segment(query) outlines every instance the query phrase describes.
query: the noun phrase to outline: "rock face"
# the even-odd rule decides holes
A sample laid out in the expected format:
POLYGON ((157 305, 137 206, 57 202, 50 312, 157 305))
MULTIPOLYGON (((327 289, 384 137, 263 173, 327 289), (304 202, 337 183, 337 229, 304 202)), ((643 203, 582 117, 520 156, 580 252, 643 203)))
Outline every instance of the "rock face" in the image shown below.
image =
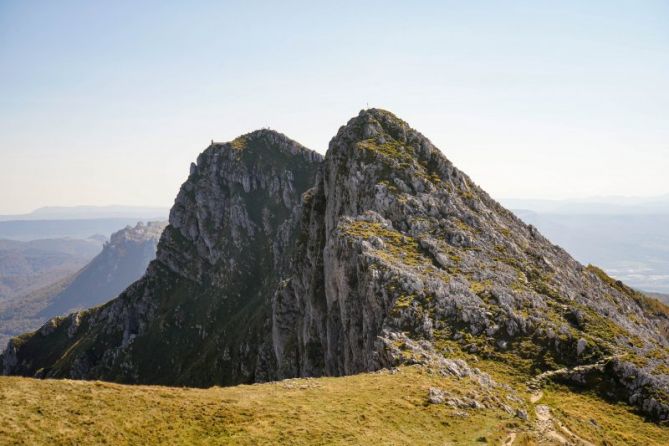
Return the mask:
POLYGON ((650 416, 664 420, 669 412, 668 358, 669 309, 615 281, 595 267, 584 267, 498 204, 453 165, 426 138, 389 112, 374 109, 361 112, 337 132, 324 159, 273 131, 258 131, 224 145, 214 144, 201 155, 178 195, 156 257, 143 278, 106 306, 49 322, 40 332, 13 339, 3 356, 4 373, 56 377, 95 378, 129 382, 201 385, 242 383, 298 376, 343 375, 407 363, 424 363, 447 369, 454 363, 446 357, 463 352, 510 363, 532 376, 548 370, 594 363, 611 356, 616 358, 580 381, 638 406, 650 416))
POLYGON ((248 382, 271 378, 271 345, 265 343, 271 306, 271 296, 289 259, 287 251, 295 236, 293 215, 299 210, 300 195, 312 185, 322 157, 277 133, 262 130, 241 137, 228 144, 213 144, 199 156, 176 199, 170 215, 170 223, 161 236, 156 259, 149 266, 145 275, 114 300, 104 306, 51 321, 36 333, 11 340, 3 359, 4 372, 56 377, 95 378, 127 382, 203 385, 248 382))

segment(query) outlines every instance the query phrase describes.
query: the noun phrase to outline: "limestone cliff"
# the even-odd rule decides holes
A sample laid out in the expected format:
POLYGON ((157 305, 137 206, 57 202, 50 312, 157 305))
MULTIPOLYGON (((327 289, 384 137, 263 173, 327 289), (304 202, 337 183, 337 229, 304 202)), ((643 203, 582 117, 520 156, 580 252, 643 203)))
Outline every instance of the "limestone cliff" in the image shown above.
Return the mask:
POLYGON ((106 307, 49 322, 39 332, 14 339, 2 358, 5 373, 58 377, 95 378, 132 382, 204 385, 259 381, 296 376, 343 375, 406 363, 421 363, 449 367, 448 358, 464 352, 514 365, 529 377, 546 371, 598 363, 554 376, 590 387, 609 397, 627 400, 655 419, 666 419, 669 409, 668 345, 669 309, 615 281, 593 266, 584 267, 498 204, 453 165, 426 138, 389 112, 374 109, 361 112, 338 131, 324 158, 269 130, 256 132, 224 145, 213 145, 201 155, 176 200, 158 250, 158 255, 144 277, 106 307))
POLYGON ((182 185, 159 243, 156 260, 151 263, 145 275, 114 300, 104 306, 51 320, 36 332, 13 339, 3 357, 4 372, 53 377, 96 378, 126 382, 163 383, 201 385, 238 383, 270 378, 271 358, 263 352, 270 348, 263 342, 269 332, 270 297, 277 285, 294 233, 292 222, 299 207, 301 194, 312 184, 322 157, 275 132, 262 130, 241 137, 227 144, 212 144, 192 166, 188 180, 182 185))

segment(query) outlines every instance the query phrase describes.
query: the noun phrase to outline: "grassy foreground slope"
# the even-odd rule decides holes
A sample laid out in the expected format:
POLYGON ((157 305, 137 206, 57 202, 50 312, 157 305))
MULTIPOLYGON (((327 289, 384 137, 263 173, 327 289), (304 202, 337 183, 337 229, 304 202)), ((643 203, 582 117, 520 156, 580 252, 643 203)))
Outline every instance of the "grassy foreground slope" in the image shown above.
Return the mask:
MULTIPOLYGON (((559 435, 551 440, 532 409, 534 404, 549 404, 554 414, 574 436, 594 444, 669 445, 669 430, 647 422, 624 406, 609 404, 594 396, 575 393, 561 387, 546 390, 540 402, 530 403, 530 394, 520 391, 515 394, 525 401, 515 401, 528 408, 529 416, 526 421, 491 404, 486 408, 455 407, 447 403, 431 404, 428 400, 430 388, 439 387, 451 398, 466 400, 467 396, 476 396, 478 385, 469 378, 444 377, 420 367, 405 367, 393 372, 389 371, 338 378, 294 379, 273 383, 204 389, 134 386, 97 382, 0 377, 0 405, 3 409, 0 424, 0 444, 7 444, 272 444, 376 444, 399 445, 504 444, 508 445, 559 444, 559 435)), ((504 397, 510 387, 500 386, 497 396, 504 397)))

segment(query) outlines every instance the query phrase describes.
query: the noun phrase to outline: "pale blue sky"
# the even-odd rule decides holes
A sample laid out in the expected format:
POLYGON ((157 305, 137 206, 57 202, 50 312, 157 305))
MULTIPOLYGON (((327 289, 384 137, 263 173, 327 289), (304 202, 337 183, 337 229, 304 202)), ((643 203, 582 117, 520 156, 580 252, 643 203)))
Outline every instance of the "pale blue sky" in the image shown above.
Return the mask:
POLYGON ((429 137, 453 162, 496 197, 567 198, 600 195, 655 195, 669 192, 669 1, 433 1, 304 2, 36 1, 0 1, 0 213, 24 212, 40 206, 88 204, 170 205, 191 163, 212 139, 222 141, 267 125, 322 153, 338 128, 367 104, 391 110, 429 137))

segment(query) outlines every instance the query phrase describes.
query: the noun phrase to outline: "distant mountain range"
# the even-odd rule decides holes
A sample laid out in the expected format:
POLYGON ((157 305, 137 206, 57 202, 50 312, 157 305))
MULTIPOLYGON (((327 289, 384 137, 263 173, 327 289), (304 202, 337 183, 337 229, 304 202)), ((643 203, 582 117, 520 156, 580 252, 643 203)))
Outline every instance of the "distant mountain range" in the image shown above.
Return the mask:
POLYGON ((9 338, 22 332, 36 329, 51 317, 64 315, 72 311, 88 308, 101 304, 114 297, 143 274, 149 263, 155 256, 157 244, 166 223, 160 222, 151 222, 146 224, 140 223, 133 227, 129 226, 113 234, 100 253, 77 272, 71 272, 67 277, 51 281, 48 286, 42 282, 43 288, 0 302, 0 345, 4 345, 9 338))
POLYGON ((500 202, 506 207, 516 210, 526 210, 544 214, 591 215, 669 215, 669 194, 652 197, 627 197, 619 196, 586 198, 582 199, 555 200, 535 199, 501 199, 500 202))
POLYGON ((97 238, 81 239, 62 239, 45 239, 26 242, 0 239, 0 302, 7 299, 32 291, 57 282, 78 270, 93 258, 101 250, 103 241, 97 238))
POLYGON ((26 241, 49 238, 75 238, 84 239, 96 234, 108 235, 120 228, 130 225, 135 225, 137 221, 159 221, 167 219, 169 209, 160 207, 104 206, 77 206, 73 207, 47 207, 38 209, 28 214, 0 216, 0 239, 8 239, 26 241))
POLYGON ((163 220, 167 218, 170 209, 166 207, 156 207, 128 206, 115 205, 109 206, 83 206, 62 207, 56 206, 43 207, 26 214, 4 215, 0 215, 0 221, 21 220, 79 220, 102 219, 134 219, 135 221, 156 219, 163 220))

